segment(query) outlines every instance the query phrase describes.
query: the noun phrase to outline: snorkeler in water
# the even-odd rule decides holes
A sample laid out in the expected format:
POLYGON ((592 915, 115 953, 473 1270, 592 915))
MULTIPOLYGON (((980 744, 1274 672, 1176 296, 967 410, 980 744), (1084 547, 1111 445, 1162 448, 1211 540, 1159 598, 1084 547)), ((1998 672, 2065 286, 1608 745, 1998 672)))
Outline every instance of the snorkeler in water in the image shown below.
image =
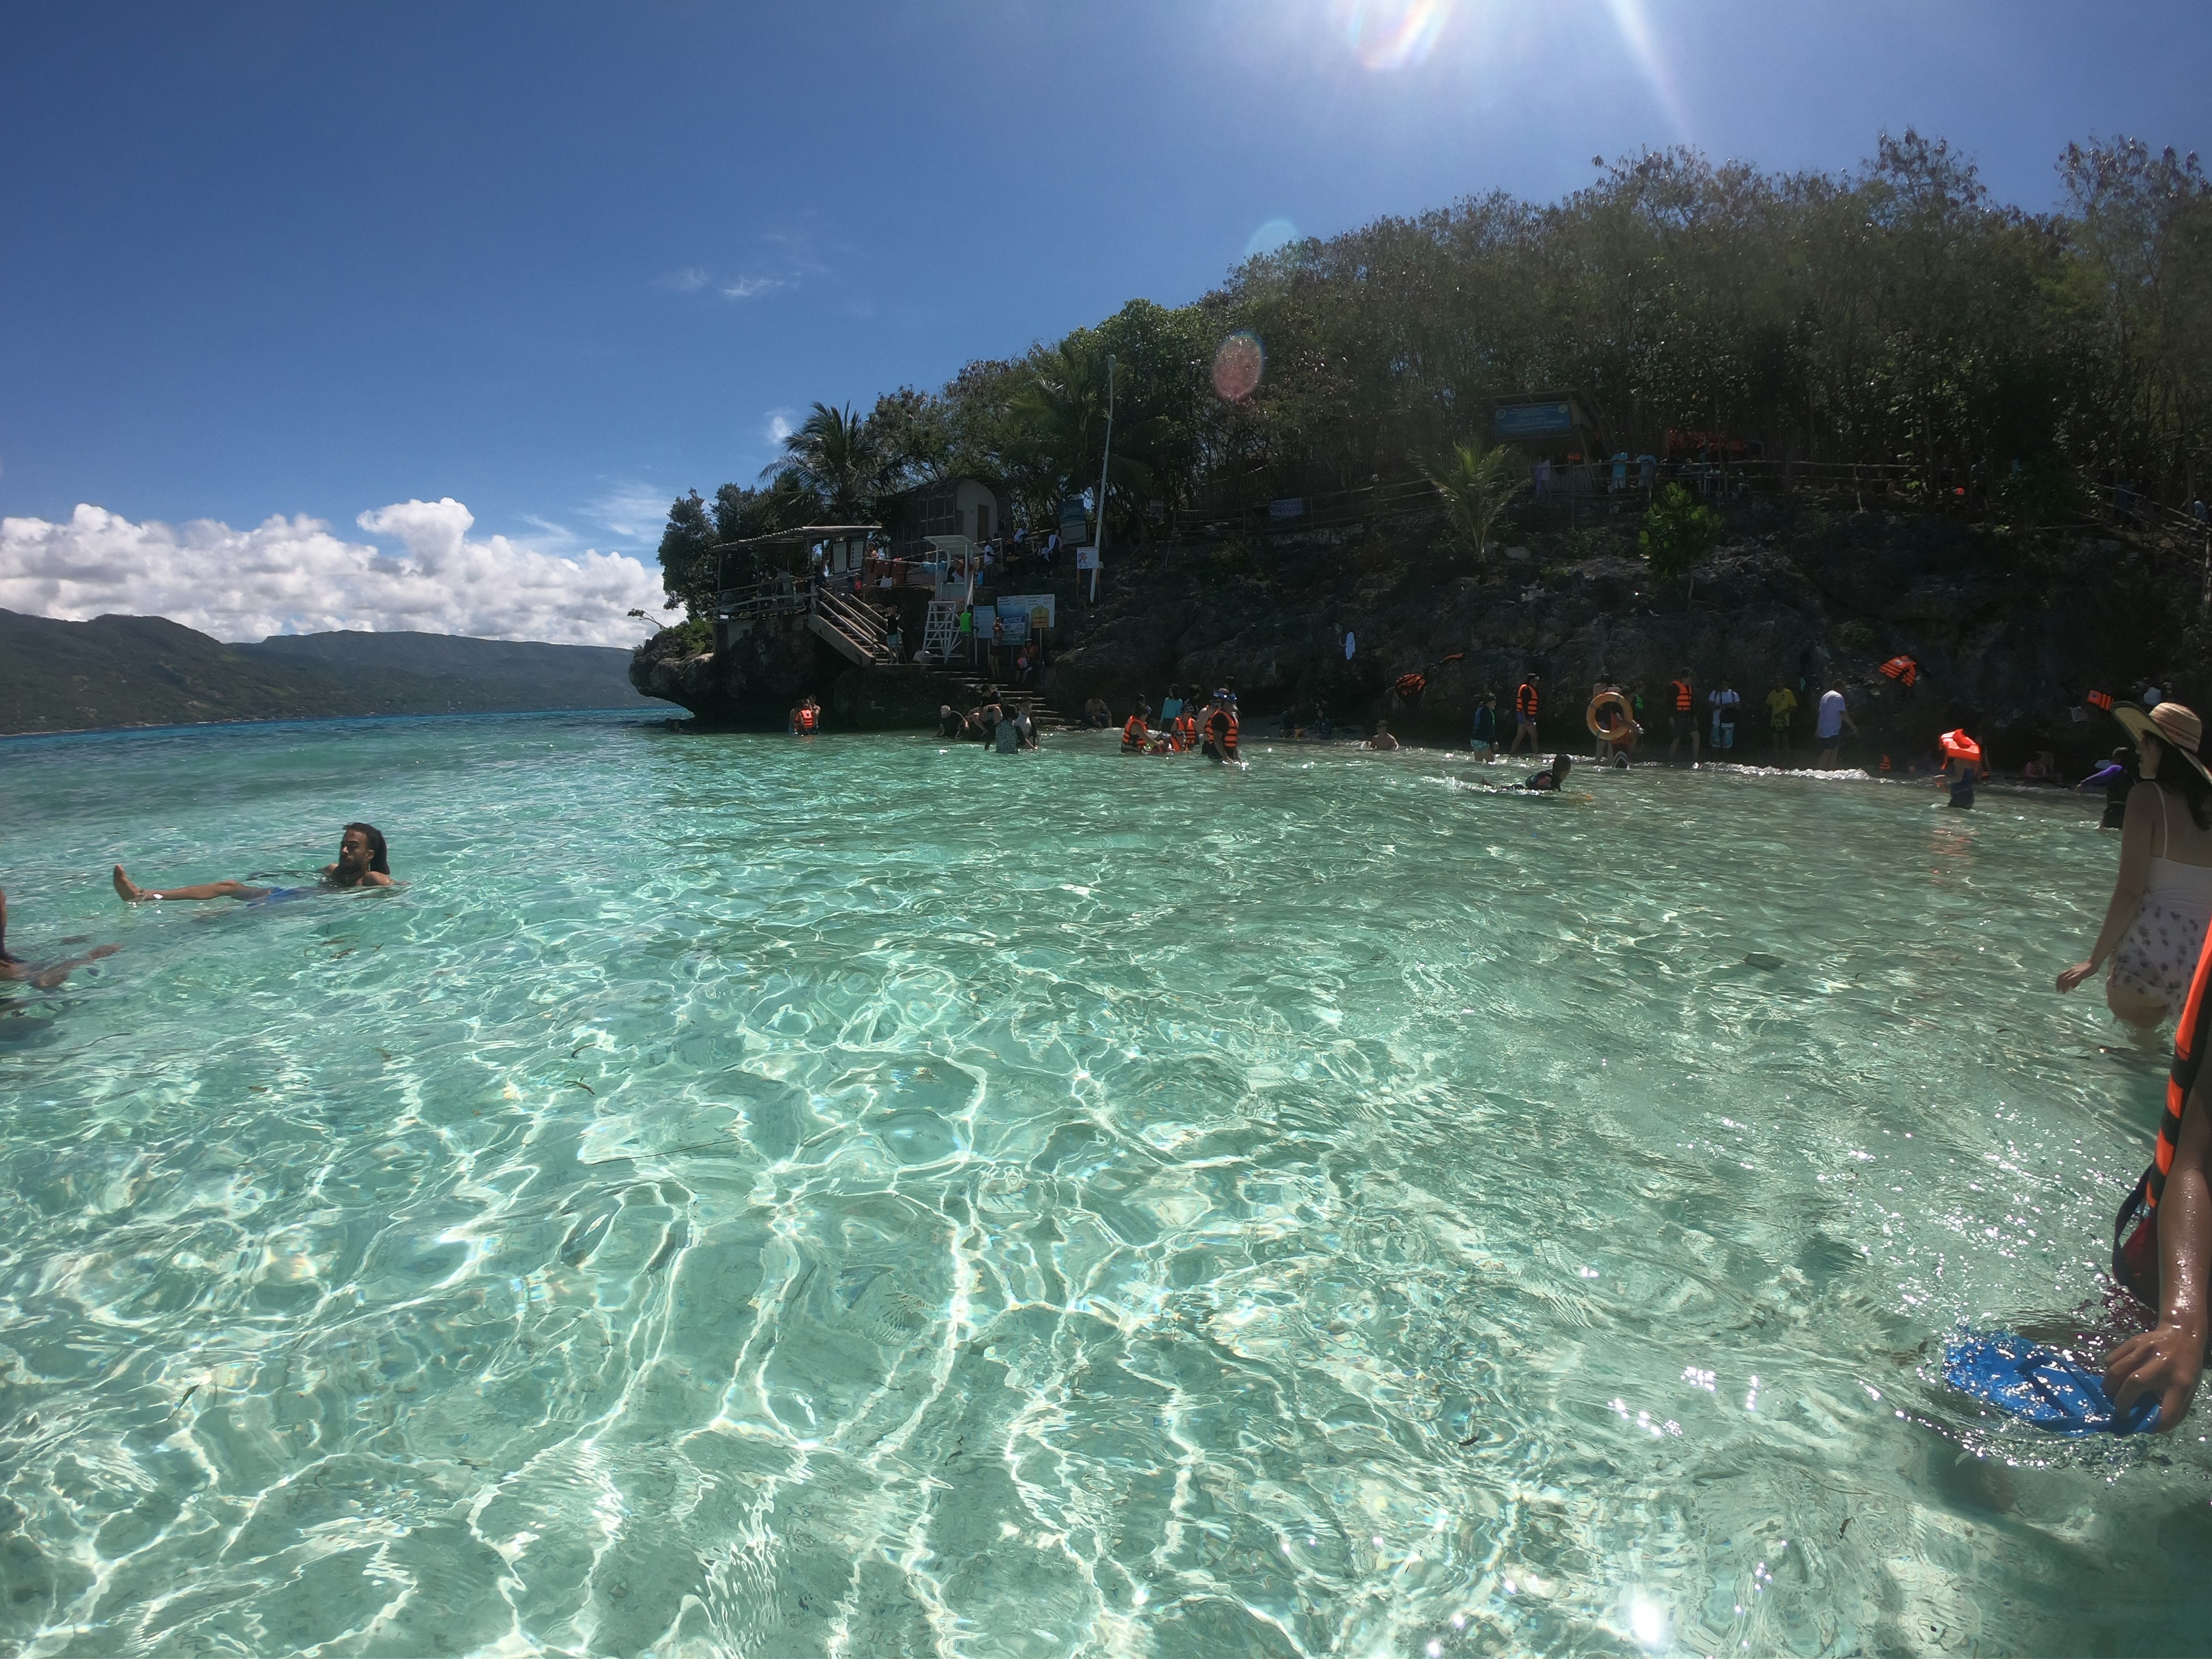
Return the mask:
POLYGON ((1564 753, 1556 754, 1551 767, 1531 776, 1520 786, 1526 790, 1541 792, 1555 792, 1561 789, 1573 763, 1571 757, 1564 753))
MULTIPOLYGON (((337 860, 321 871, 321 885, 329 889, 397 886, 390 872, 385 837, 374 826, 357 822, 344 825, 337 860)), ((230 880, 155 890, 137 885, 119 864, 113 867, 112 879, 118 895, 127 902, 195 901, 226 898, 250 901, 292 896, 304 890, 260 887, 230 880)))
POLYGON ((63 982, 72 969, 114 953, 120 946, 112 944, 99 946, 80 956, 60 962, 41 964, 27 963, 9 951, 6 945, 6 901, 4 890, 0 890, 0 981, 29 983, 40 989, 52 989, 63 982))

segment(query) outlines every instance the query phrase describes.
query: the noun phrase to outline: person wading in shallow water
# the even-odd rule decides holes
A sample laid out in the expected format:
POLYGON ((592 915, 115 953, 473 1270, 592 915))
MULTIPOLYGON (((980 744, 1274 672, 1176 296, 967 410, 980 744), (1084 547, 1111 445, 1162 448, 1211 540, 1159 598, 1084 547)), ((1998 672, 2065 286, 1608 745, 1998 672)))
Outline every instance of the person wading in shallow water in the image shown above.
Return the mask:
MULTIPOLYGON (((385 836, 374 826, 357 822, 344 825, 337 860, 321 871, 321 884, 327 888, 391 887, 398 884, 390 873, 385 836)), ((118 895, 127 902, 197 901, 226 898, 250 901, 297 896, 309 890, 261 887, 231 880, 155 890, 139 886, 131 880, 121 864, 113 866, 112 879, 118 895)))
POLYGON ((40 964, 27 963, 9 952, 6 945, 7 912, 5 893, 0 890, 0 982, 28 982, 40 989, 51 989, 61 984, 71 969, 114 953, 120 947, 112 944, 100 946, 76 957, 56 963, 40 964))

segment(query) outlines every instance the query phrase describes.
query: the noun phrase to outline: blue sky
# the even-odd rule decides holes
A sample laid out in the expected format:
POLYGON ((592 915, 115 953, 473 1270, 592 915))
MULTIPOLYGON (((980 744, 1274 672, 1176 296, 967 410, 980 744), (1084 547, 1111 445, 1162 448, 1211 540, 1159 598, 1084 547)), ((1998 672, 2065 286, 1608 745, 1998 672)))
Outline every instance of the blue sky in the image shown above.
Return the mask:
POLYGON ((2063 143, 2095 132, 2212 150, 2212 5, 1797 3, 1565 0, 1540 9, 1498 0, 1218 0, 1218 3, 716 5, 102 4, 11 5, 1 21, 0 514, 58 521, 88 501, 134 523, 305 515, 346 527, 387 503, 455 497, 477 528, 555 552, 649 549, 670 495, 757 474, 778 413, 945 380, 970 357, 1013 354, 1139 295, 1179 303, 1221 279, 1270 221, 1322 234, 1496 187, 1548 198, 1589 179, 1592 157, 1680 142, 1775 167, 1848 166, 1907 124, 1953 139, 2008 199, 2048 205, 2063 143))

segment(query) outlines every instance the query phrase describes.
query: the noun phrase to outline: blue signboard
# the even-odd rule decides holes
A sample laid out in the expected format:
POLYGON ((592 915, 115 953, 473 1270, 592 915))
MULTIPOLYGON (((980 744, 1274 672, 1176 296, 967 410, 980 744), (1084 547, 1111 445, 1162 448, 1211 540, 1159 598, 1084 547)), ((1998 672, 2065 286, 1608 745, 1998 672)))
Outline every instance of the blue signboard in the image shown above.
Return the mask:
POLYGON ((1563 401, 1504 405, 1494 410, 1493 436, 1501 441, 1571 434, 1574 428, 1571 404, 1563 401))
POLYGON ((1270 517, 1274 520, 1285 520, 1297 518, 1304 515, 1305 509, 1304 498, 1279 498, 1270 502, 1270 517))

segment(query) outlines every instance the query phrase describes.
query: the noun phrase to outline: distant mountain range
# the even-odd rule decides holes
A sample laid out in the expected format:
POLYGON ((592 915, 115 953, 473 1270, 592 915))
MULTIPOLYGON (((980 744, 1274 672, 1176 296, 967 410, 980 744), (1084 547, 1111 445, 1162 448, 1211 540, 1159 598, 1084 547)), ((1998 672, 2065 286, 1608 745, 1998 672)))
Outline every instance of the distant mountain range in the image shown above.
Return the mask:
POLYGON ((270 637, 258 643, 228 644, 163 618, 110 615, 83 623, 55 621, 0 610, 0 734, 215 721, 338 717, 354 715, 664 707, 639 695, 627 678, 630 653, 623 649, 502 641, 416 633, 338 633, 270 637))

